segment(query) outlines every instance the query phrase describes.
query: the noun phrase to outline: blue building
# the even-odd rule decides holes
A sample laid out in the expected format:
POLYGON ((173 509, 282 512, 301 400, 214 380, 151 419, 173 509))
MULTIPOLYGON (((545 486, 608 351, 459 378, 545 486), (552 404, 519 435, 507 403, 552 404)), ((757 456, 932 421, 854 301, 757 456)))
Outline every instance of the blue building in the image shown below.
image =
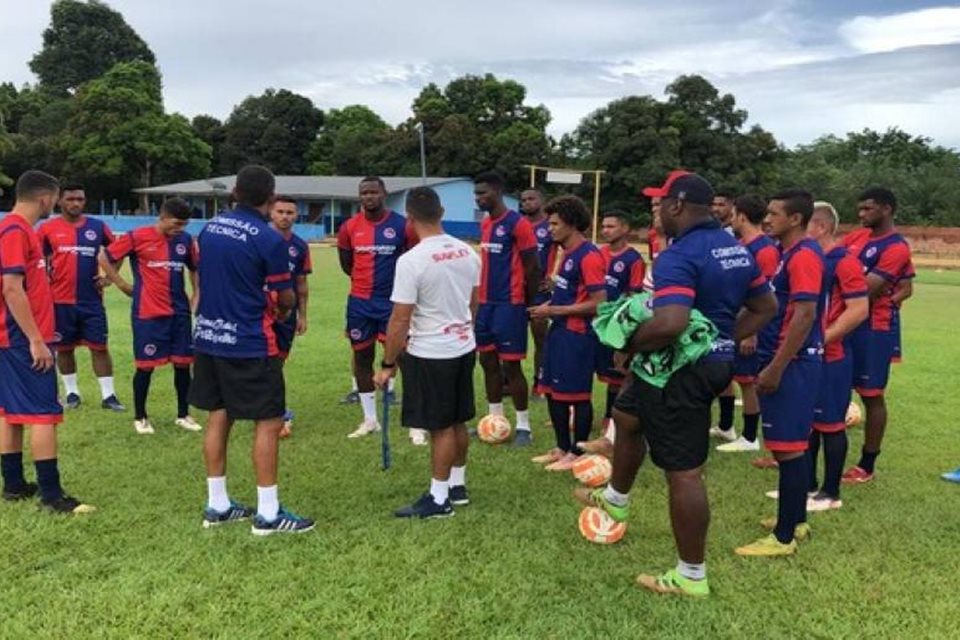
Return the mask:
MULTIPOLYGON (((276 176, 276 192, 296 200, 299 213, 298 233, 310 240, 318 240, 335 234, 342 223, 359 210, 358 190, 361 176, 276 176)), ((406 197, 409 190, 424 183, 437 191, 445 210, 444 225, 446 230, 457 237, 471 239, 479 238, 480 223, 484 214, 475 207, 472 179, 464 177, 443 178, 431 177, 424 179, 417 177, 383 177, 388 195, 386 205, 402 214, 406 197)), ((197 218, 208 218, 227 205, 235 182, 235 175, 139 189, 135 192, 147 198, 151 211, 155 211, 164 198, 178 196, 190 202, 197 218)), ((508 196, 504 199, 509 208, 518 209, 519 203, 515 197, 508 196)))

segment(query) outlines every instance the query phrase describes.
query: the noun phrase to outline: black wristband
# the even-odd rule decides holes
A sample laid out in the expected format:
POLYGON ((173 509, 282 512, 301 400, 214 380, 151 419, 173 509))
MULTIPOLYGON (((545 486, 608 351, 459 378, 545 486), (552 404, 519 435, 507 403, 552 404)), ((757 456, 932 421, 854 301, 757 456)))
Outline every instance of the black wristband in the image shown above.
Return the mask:
POLYGON ((396 367, 396 363, 389 363, 382 359, 381 364, 381 368, 384 369, 392 369, 396 367))

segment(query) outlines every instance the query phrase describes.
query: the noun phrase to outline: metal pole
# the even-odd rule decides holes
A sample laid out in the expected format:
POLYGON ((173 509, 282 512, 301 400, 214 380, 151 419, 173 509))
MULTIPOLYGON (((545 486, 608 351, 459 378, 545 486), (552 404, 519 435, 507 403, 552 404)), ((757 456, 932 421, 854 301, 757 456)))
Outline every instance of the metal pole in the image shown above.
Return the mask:
POLYGON ((535 184, 536 172, 537 167, 534 164, 529 166, 530 171, 529 176, 529 185, 531 189, 535 188, 535 184))
POLYGON ((593 230, 592 234, 593 238, 593 242, 595 245, 597 241, 598 231, 599 202, 600 194, 600 183, 602 171, 598 170, 594 172, 595 182, 593 216, 593 230))
POLYGON ((421 175, 424 186, 427 182, 426 158, 425 153, 425 145, 424 128, 422 122, 417 122, 416 128, 419 134, 419 135, 421 170, 421 175))

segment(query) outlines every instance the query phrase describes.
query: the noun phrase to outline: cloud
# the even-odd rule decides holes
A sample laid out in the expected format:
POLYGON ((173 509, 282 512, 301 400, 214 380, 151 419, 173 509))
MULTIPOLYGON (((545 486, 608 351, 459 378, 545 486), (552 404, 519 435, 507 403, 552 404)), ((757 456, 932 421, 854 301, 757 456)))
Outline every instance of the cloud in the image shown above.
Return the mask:
POLYGON ((852 46, 859 51, 871 53, 891 51, 903 48, 924 45, 940 45, 960 42, 960 7, 937 7, 879 17, 869 16, 858 16, 842 24, 839 30, 840 35, 852 46))

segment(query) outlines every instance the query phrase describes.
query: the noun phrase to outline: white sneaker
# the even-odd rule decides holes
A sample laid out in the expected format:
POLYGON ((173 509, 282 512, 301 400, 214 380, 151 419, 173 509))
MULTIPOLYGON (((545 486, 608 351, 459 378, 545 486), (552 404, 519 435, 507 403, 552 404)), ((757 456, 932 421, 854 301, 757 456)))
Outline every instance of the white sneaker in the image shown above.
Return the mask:
POLYGON ((750 441, 741 436, 734 441, 716 446, 716 450, 722 452, 752 452, 759 451, 760 447, 758 440, 750 441))
POLYGON ((142 435, 151 435, 155 433, 154 429, 148 418, 141 420, 134 420, 134 427, 137 434, 142 435))
POLYGON ((427 431, 423 429, 410 429, 410 437, 411 443, 415 446, 426 446, 428 443, 428 438, 427 431))
POLYGON ((818 512, 839 509, 842 507, 842 500, 833 498, 829 496, 819 494, 808 498, 806 508, 808 512, 818 512))
MULTIPOLYGON (((777 500, 779 499, 779 491, 777 490, 766 491, 765 496, 772 499, 777 500)), ((808 499, 814 497, 818 493, 815 491, 807 492, 808 499)))
POLYGON ((188 415, 181 418, 177 418, 175 421, 175 425, 188 431, 195 432, 202 431, 202 425, 195 420, 192 416, 188 415))
POLYGON ((725 431, 720 429, 718 425, 710 428, 709 435, 713 438, 724 440, 728 442, 735 442, 738 438, 735 427, 731 427, 730 429, 725 431))
POLYGON ((381 431, 381 427, 376 419, 371 419, 369 420, 365 420, 358 426, 356 430, 350 433, 347 437, 353 439, 358 438, 381 431))

